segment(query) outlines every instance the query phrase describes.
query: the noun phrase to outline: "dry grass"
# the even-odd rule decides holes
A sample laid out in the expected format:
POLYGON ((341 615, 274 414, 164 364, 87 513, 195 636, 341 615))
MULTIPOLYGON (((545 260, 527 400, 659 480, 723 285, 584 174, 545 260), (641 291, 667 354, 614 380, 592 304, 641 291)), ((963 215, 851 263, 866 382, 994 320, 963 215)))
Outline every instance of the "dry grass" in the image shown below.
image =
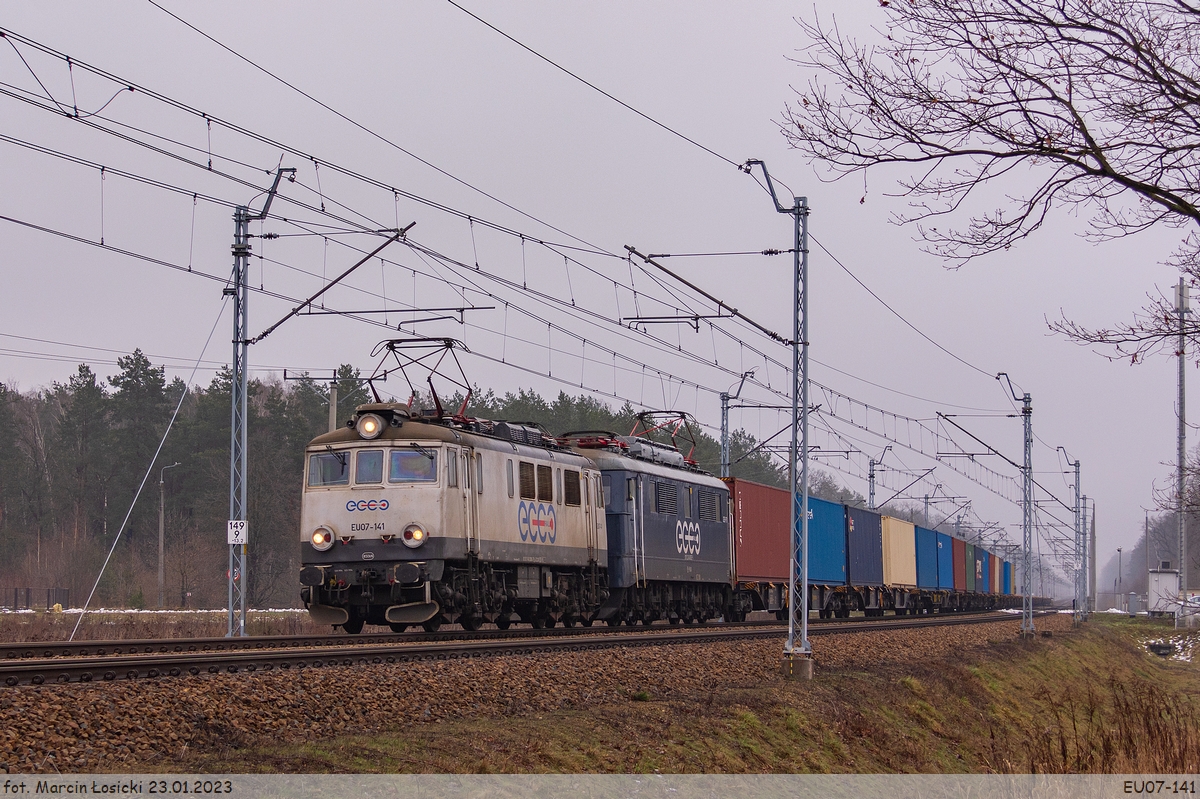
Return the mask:
POLYGON ((1051 728, 1030 736, 1028 771, 1048 773, 1128 773, 1189 774, 1200 773, 1200 715, 1191 697, 1167 692, 1144 680, 1136 679, 1127 683, 1111 680, 1102 688, 1089 687, 1082 696, 1071 690, 1058 697, 1045 690, 1039 698, 1054 720, 1051 728))

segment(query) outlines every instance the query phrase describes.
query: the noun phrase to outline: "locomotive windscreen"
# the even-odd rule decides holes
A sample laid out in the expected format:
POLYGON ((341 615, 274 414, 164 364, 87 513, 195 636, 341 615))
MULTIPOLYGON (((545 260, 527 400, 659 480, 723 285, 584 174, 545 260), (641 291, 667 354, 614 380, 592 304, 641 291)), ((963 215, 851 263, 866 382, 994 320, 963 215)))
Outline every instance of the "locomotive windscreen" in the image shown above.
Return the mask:
POLYGON ((389 483, 414 482, 429 482, 436 481, 437 475, 436 453, 429 451, 424 452, 393 450, 390 454, 389 483))
POLYGON ((310 456, 308 486, 318 486, 347 485, 349 481, 349 463, 348 454, 344 452, 314 454, 310 456))

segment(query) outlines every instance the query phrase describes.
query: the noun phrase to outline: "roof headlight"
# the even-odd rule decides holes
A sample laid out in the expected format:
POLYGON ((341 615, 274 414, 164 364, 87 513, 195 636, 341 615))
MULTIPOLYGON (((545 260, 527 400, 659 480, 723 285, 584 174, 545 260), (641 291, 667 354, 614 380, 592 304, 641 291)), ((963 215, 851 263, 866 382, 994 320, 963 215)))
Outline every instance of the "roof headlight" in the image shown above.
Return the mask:
POLYGON ((356 429, 361 438, 368 440, 377 438, 382 432, 385 426, 383 419, 378 415, 371 413, 367 413, 360 416, 356 424, 356 429))
POLYGON ((410 524, 404 530, 402 536, 402 540, 405 545, 410 548, 417 548, 424 544, 428 534, 420 524, 410 524))
POLYGON ((335 538, 333 531, 329 528, 323 525, 316 528, 311 535, 311 541, 314 548, 319 551, 325 551, 331 548, 334 542, 335 538))

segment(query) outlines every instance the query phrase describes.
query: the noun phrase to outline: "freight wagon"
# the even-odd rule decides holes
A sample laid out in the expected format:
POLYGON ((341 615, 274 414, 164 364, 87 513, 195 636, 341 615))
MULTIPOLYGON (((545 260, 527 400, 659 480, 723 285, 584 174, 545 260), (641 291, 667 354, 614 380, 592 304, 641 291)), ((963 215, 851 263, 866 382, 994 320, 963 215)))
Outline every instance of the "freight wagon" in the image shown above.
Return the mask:
MULTIPOLYGON (((997 608, 1006 605, 1008 563, 958 538, 868 510, 809 497, 808 560, 809 605, 821 618, 848 617, 853 610, 873 617, 891 609, 897 615, 997 608)), ((773 611, 785 618, 791 552, 789 491, 737 478, 724 479, 729 488, 734 588, 746 609, 773 611)))

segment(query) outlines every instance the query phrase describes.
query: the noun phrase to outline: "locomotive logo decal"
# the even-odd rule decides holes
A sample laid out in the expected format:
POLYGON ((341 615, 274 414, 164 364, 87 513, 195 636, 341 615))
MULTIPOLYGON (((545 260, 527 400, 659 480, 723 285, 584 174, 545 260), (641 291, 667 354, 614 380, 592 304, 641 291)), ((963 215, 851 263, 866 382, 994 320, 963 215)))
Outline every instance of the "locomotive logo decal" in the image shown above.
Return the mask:
POLYGON ((385 498, 378 500, 368 500, 348 501, 346 505, 346 510, 351 512, 360 511, 384 511, 388 509, 390 504, 385 498))
POLYGON ((677 549, 680 554, 696 555, 700 552, 700 527, 698 523, 678 520, 676 530, 676 537, 677 549))
POLYGON ((528 541, 532 543, 555 543, 557 535, 556 524, 556 515, 553 505, 529 502, 521 502, 518 511, 518 530, 521 541, 528 541))

